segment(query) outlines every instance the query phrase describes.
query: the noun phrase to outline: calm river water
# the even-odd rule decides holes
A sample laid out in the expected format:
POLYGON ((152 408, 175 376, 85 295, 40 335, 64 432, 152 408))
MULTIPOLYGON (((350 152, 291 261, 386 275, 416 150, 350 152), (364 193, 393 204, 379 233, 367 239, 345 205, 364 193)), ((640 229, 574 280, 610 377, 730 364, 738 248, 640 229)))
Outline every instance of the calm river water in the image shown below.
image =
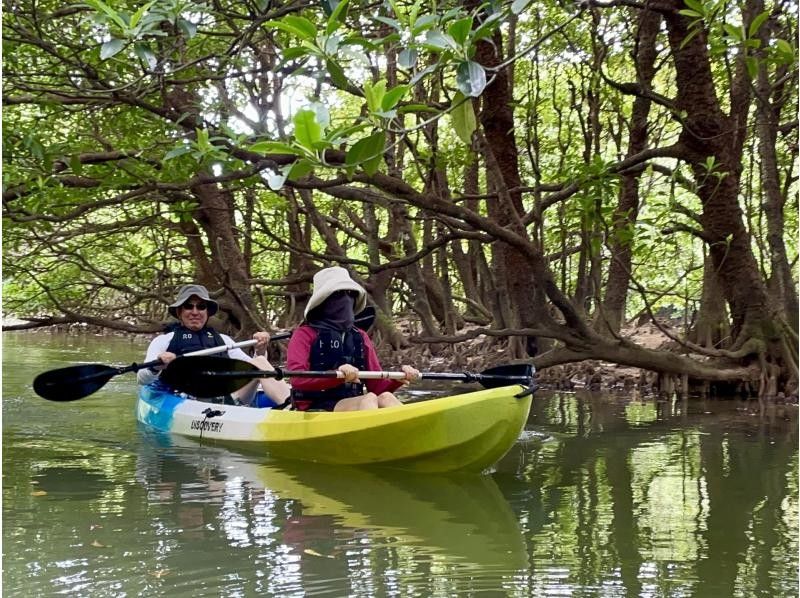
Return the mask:
POLYGON ((538 394, 524 435, 491 476, 430 476, 276 462, 149 434, 134 421, 135 375, 119 375, 93 396, 71 403, 51 403, 35 396, 31 380, 41 371, 81 363, 128 364, 143 357, 145 341, 5 332, 2 338, 3 595, 16 597, 63 596, 399 596, 632 596, 766 597, 798 595, 798 419, 796 406, 761 407, 757 402, 653 402, 590 394, 538 394))

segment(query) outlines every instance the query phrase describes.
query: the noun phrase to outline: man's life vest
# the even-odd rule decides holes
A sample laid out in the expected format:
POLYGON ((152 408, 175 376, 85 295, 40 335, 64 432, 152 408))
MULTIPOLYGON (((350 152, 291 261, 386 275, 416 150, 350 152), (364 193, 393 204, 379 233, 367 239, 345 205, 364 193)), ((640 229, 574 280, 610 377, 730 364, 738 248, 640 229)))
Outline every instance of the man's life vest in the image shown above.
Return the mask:
MULTIPOLYGON (((315 340, 311 343, 310 358, 310 369, 316 371, 324 371, 335 370, 346 362, 361 370, 366 367, 366 358, 363 338, 357 328, 354 327, 345 332, 314 328, 317 333, 315 340)), ((292 389, 291 394, 292 400, 309 401, 313 403, 324 401, 335 401, 364 394, 364 387, 362 383, 344 383, 330 389, 315 391, 301 391, 292 389)))
MULTIPOLYGON (((166 350, 180 356, 181 355, 194 351, 225 345, 225 341, 221 337, 213 328, 208 327, 204 327, 198 331, 193 331, 181 325, 177 325, 171 328, 174 334, 166 350)), ((227 352, 223 355, 227 356, 227 352)))

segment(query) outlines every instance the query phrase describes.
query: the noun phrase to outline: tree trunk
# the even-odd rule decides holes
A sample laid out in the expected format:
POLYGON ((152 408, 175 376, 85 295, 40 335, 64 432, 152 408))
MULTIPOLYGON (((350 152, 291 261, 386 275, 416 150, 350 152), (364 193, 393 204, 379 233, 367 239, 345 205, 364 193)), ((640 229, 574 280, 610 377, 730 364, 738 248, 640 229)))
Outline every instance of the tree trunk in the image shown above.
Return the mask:
MULTIPOLYGON (((618 334, 625 319, 625 309, 632 262, 633 227, 637 219, 639 207, 639 175, 628 174, 622 176, 618 205, 615 211, 608 244, 611 252, 606 288, 601 311, 597 320, 598 330, 618 334)), ((644 10, 639 12, 636 51, 635 59, 638 85, 644 90, 649 90, 656 71, 655 62, 657 55, 656 41, 662 18, 657 12, 644 10)), ((637 95, 633 103, 627 153, 628 157, 636 155, 648 146, 648 121, 651 101, 645 96, 637 95)))
MULTIPOLYGON (((521 220, 524 210, 522 200, 522 184, 518 162, 518 150, 514 134, 513 93, 506 69, 500 67, 495 73, 495 80, 487 86, 481 98, 480 123, 485 139, 483 146, 489 178, 493 183, 497 198, 488 201, 488 214, 502 226, 510 229, 527 239, 528 234, 521 220)), ((511 309, 505 315, 511 328, 534 326, 536 310, 532 288, 535 283, 534 271, 531 263, 518 249, 504 243, 499 243, 496 248, 498 289, 506 292, 511 309)), ((490 41, 484 40, 477 44, 476 60, 485 67, 491 69, 498 67, 504 58, 502 34, 498 31, 490 41)), ((515 338, 510 344, 511 357, 521 357, 525 355, 523 339, 515 338)))
MULTIPOLYGON (((781 382, 793 385, 797 383, 797 353, 796 336, 788 335, 779 314, 772 308, 751 245, 738 200, 750 91, 750 85, 742 53, 736 59, 730 94, 730 114, 725 114, 717 97, 708 50, 708 42, 704 29, 690 30, 688 18, 678 13, 683 7, 682 1, 674 0, 672 12, 665 13, 669 41, 675 64, 677 90, 676 107, 686 115, 680 141, 684 148, 684 157, 693 169, 703 209, 700 218, 704 239, 709 246, 710 256, 730 311, 733 348, 752 347, 745 362, 757 351, 763 376, 776 377, 771 363, 779 364, 781 382)), ((753 0, 746 0, 743 27, 748 28, 753 17, 763 6, 753 0)), ((775 385, 775 381, 762 379, 762 390, 775 385)))
POLYGON ((247 266, 237 238, 232 208, 233 200, 229 192, 216 185, 201 184, 191 188, 199 204, 195 212, 196 219, 205 233, 212 262, 211 273, 214 277, 213 284, 209 284, 211 292, 222 286, 224 294, 220 301, 220 310, 228 317, 228 324, 236 335, 246 337, 256 331, 265 327, 257 316, 247 266))
POLYGON ((693 326, 687 333, 687 338, 698 345, 707 348, 727 348, 731 346, 730 330, 724 297, 720 289, 715 269, 709 256, 705 256, 704 263, 703 288, 697 319, 693 326))
MULTIPOLYGON (((767 239, 770 261, 769 292, 775 306, 782 311, 792 329, 797 331, 800 308, 798 304, 798 294, 783 238, 784 232, 784 210, 787 199, 782 192, 776 151, 778 130, 783 105, 785 100, 783 83, 773 90, 768 78, 766 60, 760 60, 755 98, 756 102, 756 124, 759 147, 761 185, 765 198, 763 207, 767 220, 767 239)), ((766 48, 767 37, 765 33, 761 41, 766 48)))

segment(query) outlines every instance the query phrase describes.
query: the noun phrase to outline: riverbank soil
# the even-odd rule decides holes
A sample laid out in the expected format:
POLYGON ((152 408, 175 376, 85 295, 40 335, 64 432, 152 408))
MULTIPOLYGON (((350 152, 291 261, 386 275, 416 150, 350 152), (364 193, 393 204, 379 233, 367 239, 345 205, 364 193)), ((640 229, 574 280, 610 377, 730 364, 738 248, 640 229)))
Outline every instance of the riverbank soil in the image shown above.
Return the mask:
MULTIPOLYGON (((555 366, 537 372, 537 381, 540 388, 552 390, 581 390, 616 392, 643 396, 659 394, 659 381, 657 373, 607 362, 589 360, 555 366)), ((479 371, 496 366, 510 363, 506 356, 506 341, 494 338, 481 336, 455 345, 415 345, 396 351, 378 341, 378 352, 384 367, 407 363, 419 368, 437 371, 479 371)), ((674 322, 667 319, 656 324, 652 320, 635 322, 622 328, 620 335, 643 347, 654 350, 675 348, 676 343, 669 335, 679 338, 683 336, 682 331, 674 322)), ((799 403, 796 395, 787 397, 780 393, 774 401, 795 404, 799 403)), ((412 336, 413 324, 405 322, 398 325, 408 336, 412 336)), ((467 326, 461 333, 467 332, 467 326)))

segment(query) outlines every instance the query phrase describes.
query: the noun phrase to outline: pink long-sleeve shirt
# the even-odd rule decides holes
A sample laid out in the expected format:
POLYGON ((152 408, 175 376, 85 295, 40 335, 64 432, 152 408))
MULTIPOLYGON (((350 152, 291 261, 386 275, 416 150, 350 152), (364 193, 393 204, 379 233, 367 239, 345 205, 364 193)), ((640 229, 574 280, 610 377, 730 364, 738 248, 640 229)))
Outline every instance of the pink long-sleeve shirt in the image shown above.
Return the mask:
MULTIPOLYGON (((302 325, 294 331, 287 347, 287 370, 310 370, 310 356, 312 344, 317 339, 317 331, 307 325, 302 325)), ((330 378, 302 378, 298 377, 291 380, 292 387, 300 391, 318 391, 333 388, 344 383, 344 379, 330 378)), ((366 363, 365 371, 381 371, 381 366, 373 344, 364 331, 358 330, 362 337, 365 351, 366 363)), ((402 381, 394 380, 364 380, 364 384, 368 391, 378 394, 387 391, 391 392, 399 388, 403 385, 402 381)))

